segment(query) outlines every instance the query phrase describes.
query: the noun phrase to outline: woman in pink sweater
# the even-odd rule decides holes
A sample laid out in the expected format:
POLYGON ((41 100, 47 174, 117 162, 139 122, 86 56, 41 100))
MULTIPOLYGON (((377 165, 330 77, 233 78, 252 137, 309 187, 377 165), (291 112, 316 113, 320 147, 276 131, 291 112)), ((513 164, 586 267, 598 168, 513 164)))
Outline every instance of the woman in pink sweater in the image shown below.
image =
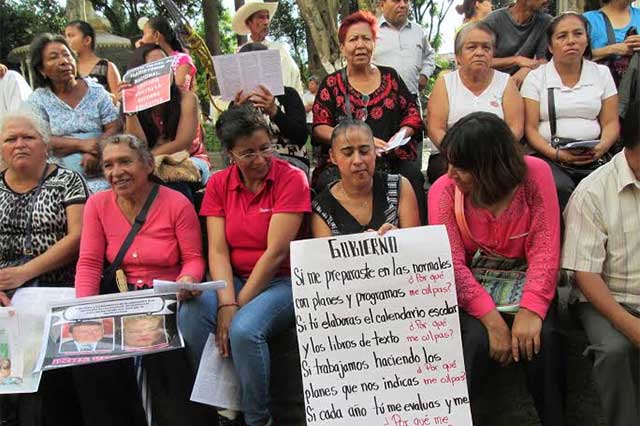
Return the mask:
POLYGON ((458 121, 447 133, 441 145, 448 162, 448 174, 439 178, 429 191, 429 224, 445 224, 451 245, 460 313, 464 356, 470 395, 473 400, 482 381, 481 376, 490 360, 506 365, 513 361, 523 363, 526 369, 528 386, 543 425, 563 425, 564 377, 563 356, 554 303, 556 292, 560 245, 560 212, 552 174, 548 165, 541 160, 523 155, 508 126, 495 115, 488 113, 473 113, 458 121), (480 249, 502 258, 526 260, 526 277, 519 308, 514 316, 500 313, 490 295, 474 276, 470 267, 473 256, 480 249), (468 229, 465 233, 460 218, 456 219, 455 205, 456 192, 468 229))
MULTIPOLYGON (((129 291, 151 288, 154 279, 189 282, 200 282, 204 273, 200 227, 194 207, 182 194, 163 186, 157 186, 152 177, 154 162, 146 143, 130 135, 118 135, 101 142, 102 167, 105 176, 112 189, 90 196, 85 208, 79 260, 77 264, 75 284, 77 298, 118 291, 115 284, 100 289, 104 262, 112 263, 149 195, 157 190, 144 222, 127 251, 120 266, 124 272, 129 291)), ((85 423, 95 426, 120 425, 143 426, 146 422, 135 379, 132 359, 126 359, 74 368, 74 377, 81 400, 81 408, 85 423)), ((180 424, 182 419, 189 424, 194 410, 190 407, 189 394, 182 385, 189 370, 182 351, 173 351, 143 356, 143 364, 148 380, 154 419, 158 426, 180 424)))

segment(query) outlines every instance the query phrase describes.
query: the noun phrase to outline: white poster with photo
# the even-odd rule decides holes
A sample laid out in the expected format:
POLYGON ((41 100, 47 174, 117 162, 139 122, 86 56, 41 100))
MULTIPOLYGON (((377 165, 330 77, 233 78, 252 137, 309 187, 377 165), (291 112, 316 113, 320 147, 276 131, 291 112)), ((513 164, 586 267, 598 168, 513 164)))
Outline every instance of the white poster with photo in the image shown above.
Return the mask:
POLYGON ((467 426, 472 424, 462 350, 456 293, 450 248, 445 228, 441 225, 390 231, 382 237, 372 232, 345 236, 296 241, 291 244, 292 282, 304 392, 307 425, 467 426))
POLYGON ((0 394, 32 393, 37 391, 41 377, 41 372, 34 372, 41 343, 48 304, 57 301, 73 299, 76 291, 72 288, 21 288, 16 291, 12 298, 12 306, 0 309, 0 394))
POLYGON ((37 371, 112 360, 182 348, 184 343, 178 327, 176 314, 179 306, 176 294, 156 294, 152 289, 127 293, 120 293, 76 299, 72 302, 56 303, 50 306, 42 339, 42 345, 37 367, 37 371))

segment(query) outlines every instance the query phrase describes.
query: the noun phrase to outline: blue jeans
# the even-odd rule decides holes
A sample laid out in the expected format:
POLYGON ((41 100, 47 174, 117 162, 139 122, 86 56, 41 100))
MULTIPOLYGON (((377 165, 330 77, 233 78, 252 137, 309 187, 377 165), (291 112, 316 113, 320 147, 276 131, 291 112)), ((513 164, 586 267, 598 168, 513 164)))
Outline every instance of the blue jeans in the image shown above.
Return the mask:
MULTIPOLYGON (((294 310, 290 277, 279 277, 272 280, 261 293, 235 313, 230 329, 231 351, 234 365, 242 390, 242 404, 246 425, 251 426, 264 426, 271 416, 268 410, 270 375, 270 355, 268 341, 271 337, 284 331, 294 324, 294 310)), ((187 353, 196 366, 202 355, 203 349, 209 334, 216 332, 217 310, 217 292, 207 291, 200 296, 182 304, 179 314, 179 324, 185 340, 187 353)), ((234 286, 237 294, 245 283, 245 279, 234 277, 234 286)))

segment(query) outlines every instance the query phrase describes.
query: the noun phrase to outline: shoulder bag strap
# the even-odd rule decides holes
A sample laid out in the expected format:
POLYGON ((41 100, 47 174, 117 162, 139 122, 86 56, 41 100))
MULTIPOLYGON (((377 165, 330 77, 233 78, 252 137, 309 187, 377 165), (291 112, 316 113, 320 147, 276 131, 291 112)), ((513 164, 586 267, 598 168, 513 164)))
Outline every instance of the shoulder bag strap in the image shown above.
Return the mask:
POLYGON ((45 165, 44 171, 36 187, 30 196, 30 200, 28 209, 28 218, 26 226, 26 232, 23 251, 24 255, 29 256, 33 256, 33 214, 34 206, 36 202, 44 182, 46 178, 49 167, 48 162, 45 165))
POLYGON ((105 277, 107 275, 107 271, 111 272, 119 268, 127 251, 146 220, 148 212, 153 202, 157 195, 159 186, 158 184, 154 184, 141 210, 135 219, 130 231, 118 252, 116 257, 104 273, 105 277))
POLYGON ((353 112, 350 100, 349 90, 349 86, 347 74, 346 67, 341 70, 341 73, 342 79, 345 85, 345 111, 347 115, 349 118, 353 118, 353 112))
POLYGON ((554 88, 551 87, 547 89, 548 101, 548 109, 549 121, 551 136, 551 141, 556 136, 557 126, 556 119, 556 115, 554 95, 554 88))
POLYGON ((461 236, 465 244, 472 245, 474 244, 480 246, 476 240, 473 237, 468 226, 464 212, 464 195, 456 185, 455 189, 454 204, 454 210, 456 222, 458 226, 461 236))
POLYGON ((607 36, 607 45, 611 45, 616 43, 615 35, 612 24, 608 16, 603 11, 599 11, 602 16, 605 25, 607 36))

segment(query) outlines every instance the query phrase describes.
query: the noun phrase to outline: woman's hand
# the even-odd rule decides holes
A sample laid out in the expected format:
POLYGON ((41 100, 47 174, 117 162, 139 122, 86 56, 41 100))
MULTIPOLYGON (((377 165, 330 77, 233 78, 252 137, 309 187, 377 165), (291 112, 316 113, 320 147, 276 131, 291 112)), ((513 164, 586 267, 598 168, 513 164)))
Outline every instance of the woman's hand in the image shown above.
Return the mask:
POLYGON ((225 358, 230 356, 229 333, 232 320, 239 308, 233 305, 221 307, 218 311, 217 318, 216 343, 219 349, 220 355, 225 358))
POLYGON ((630 36, 626 38, 622 44, 626 45, 629 49, 630 51, 629 55, 636 51, 640 50, 640 35, 630 35, 630 36))
POLYGON ((513 359, 517 362, 520 360, 520 355, 527 358, 530 362, 539 352, 541 343, 540 336, 542 325, 542 319, 535 313, 525 308, 520 308, 515 317, 511 333, 511 343, 513 359))
POLYGON ((384 223, 377 231, 373 229, 369 229, 368 232, 376 232, 381 236, 385 234, 387 232, 391 230, 395 230, 398 229, 397 227, 392 224, 388 223, 384 223))
POLYGON ((511 333, 506 323, 498 311, 495 309, 480 319, 480 320, 486 328, 489 336, 490 358, 504 366, 508 365, 512 361, 511 342, 511 333))
POLYGON ((535 69, 541 64, 545 61, 530 58, 522 56, 518 56, 516 60, 516 65, 521 68, 526 68, 535 69))
POLYGON ((1 291, 0 292, 0 306, 6 307, 11 306, 11 299, 7 296, 5 292, 1 291))
POLYGON ((558 162, 565 164, 574 165, 589 164, 595 160, 592 151, 577 150, 565 149, 561 149, 557 151, 556 158, 558 162))
POLYGON ((275 98, 269 90, 264 85, 259 85, 253 92, 249 99, 255 107, 260 109, 267 114, 272 118, 277 114, 277 108, 275 102, 275 98))
POLYGON ((9 290, 17 288, 21 286, 31 278, 28 274, 23 265, 19 266, 9 267, 0 270, 0 291, 9 290))
POLYGON ((132 87, 133 87, 133 84, 129 82, 121 81, 118 84, 117 88, 117 92, 121 94, 123 93, 123 91, 132 87))
POLYGON ((4 77, 4 76, 8 70, 8 69, 5 65, 1 64, 0 65, 0 79, 4 77))
MULTIPOLYGON (((191 298, 200 296, 202 292, 197 290, 191 291, 182 289, 178 294, 178 300, 183 301, 189 300, 191 298)), ((176 282, 185 283, 193 283, 197 281, 191 276, 189 275, 184 275, 176 282)))
POLYGON ((388 143, 381 139, 380 138, 374 137, 374 144, 377 156, 378 155, 379 157, 382 153, 386 152, 387 144, 388 143))
POLYGON ((84 153, 81 161, 81 165, 85 171, 88 176, 97 175, 101 173, 100 167, 100 163, 97 156, 91 153, 84 153))

